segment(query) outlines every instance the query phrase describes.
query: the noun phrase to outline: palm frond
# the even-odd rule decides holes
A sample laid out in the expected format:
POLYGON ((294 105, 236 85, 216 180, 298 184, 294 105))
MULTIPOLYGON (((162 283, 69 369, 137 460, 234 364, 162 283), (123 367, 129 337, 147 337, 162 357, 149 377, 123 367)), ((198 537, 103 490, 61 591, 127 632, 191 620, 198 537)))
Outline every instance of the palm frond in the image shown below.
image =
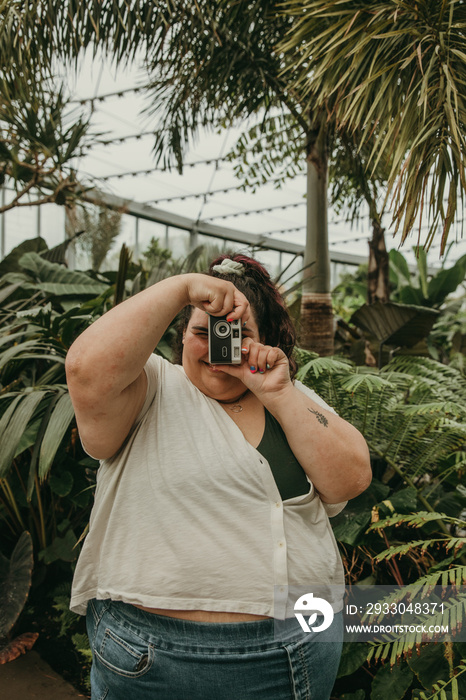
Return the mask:
POLYGON ((432 615, 416 617, 415 622, 407 627, 414 627, 414 631, 402 632, 395 634, 384 634, 379 642, 370 642, 367 660, 383 660, 389 657, 391 666, 401 658, 408 656, 415 648, 419 649, 424 643, 431 643, 440 637, 453 635, 461 629, 466 612, 466 597, 451 597, 443 606, 443 611, 432 615), (440 632, 427 635, 422 629, 437 628, 440 632))
MULTIPOLYGON (((415 549, 419 549, 421 553, 433 546, 444 545, 446 550, 453 548, 461 548, 466 545, 466 538, 459 538, 458 537, 449 539, 443 538, 425 539, 409 542, 402 545, 393 546, 377 554, 375 558, 375 562, 387 561, 396 556, 401 556, 407 554, 415 549)), ((463 573, 466 575, 466 569, 463 573)))
POLYGON ((437 512, 420 511, 412 514, 402 514, 396 513, 388 517, 373 523, 371 525, 369 529, 374 530, 384 529, 386 527, 406 525, 411 527, 418 528, 422 527, 428 522, 437 521, 441 520, 448 523, 458 525, 462 527, 466 524, 465 521, 437 512))
POLYGON ((464 97, 466 71, 464 57, 464 30, 466 26, 466 7, 454 0, 437 3, 421 0, 413 4, 397 0, 374 3, 369 0, 290 0, 282 10, 295 19, 295 24, 280 47, 294 61, 296 76, 294 89, 306 95, 315 108, 324 105, 340 127, 359 134, 361 143, 373 143, 370 168, 376 168, 380 159, 389 156, 388 191, 391 195, 395 223, 405 241, 415 225, 427 217, 428 231, 424 243, 429 246, 436 232, 437 226, 441 226, 441 250, 443 254, 452 224, 457 219, 466 193, 465 144, 466 103, 464 97))

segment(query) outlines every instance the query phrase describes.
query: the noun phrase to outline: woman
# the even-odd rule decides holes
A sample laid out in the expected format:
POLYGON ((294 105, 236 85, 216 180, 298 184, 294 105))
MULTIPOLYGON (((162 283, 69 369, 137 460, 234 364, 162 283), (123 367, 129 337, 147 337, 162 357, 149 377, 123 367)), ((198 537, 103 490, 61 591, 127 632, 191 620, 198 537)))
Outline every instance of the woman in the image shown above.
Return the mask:
POLYGON ((367 447, 359 431, 338 417, 316 394, 294 380, 294 330, 282 300, 264 267, 248 257, 223 255, 212 263, 208 274, 186 274, 165 279, 114 308, 89 327, 73 344, 67 358, 68 381, 83 446, 89 454, 101 460, 90 527, 75 572, 71 608, 85 615, 94 656, 91 677, 93 700, 161 698, 165 700, 286 700, 293 698, 328 699, 335 678, 341 649, 342 565, 328 519, 366 487, 371 479, 367 447), (307 592, 317 583, 325 586, 336 618, 327 632, 303 632, 286 603, 290 589, 307 592), (210 365, 208 353, 208 314, 242 320, 241 365, 210 365), (152 353, 170 322, 183 309, 177 365, 152 353))

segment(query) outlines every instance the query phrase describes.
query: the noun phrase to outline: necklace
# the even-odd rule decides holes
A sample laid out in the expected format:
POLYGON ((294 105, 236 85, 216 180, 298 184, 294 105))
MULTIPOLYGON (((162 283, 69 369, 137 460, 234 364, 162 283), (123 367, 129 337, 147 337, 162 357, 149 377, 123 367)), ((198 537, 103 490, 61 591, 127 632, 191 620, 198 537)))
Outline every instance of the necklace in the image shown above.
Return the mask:
POLYGON ((243 411, 243 407, 240 404, 240 402, 245 396, 249 391, 247 388, 240 396, 235 398, 231 400, 218 400, 217 398, 218 403, 226 404, 229 410, 235 413, 239 413, 239 412, 243 411), (227 404, 231 404, 231 406, 227 404))

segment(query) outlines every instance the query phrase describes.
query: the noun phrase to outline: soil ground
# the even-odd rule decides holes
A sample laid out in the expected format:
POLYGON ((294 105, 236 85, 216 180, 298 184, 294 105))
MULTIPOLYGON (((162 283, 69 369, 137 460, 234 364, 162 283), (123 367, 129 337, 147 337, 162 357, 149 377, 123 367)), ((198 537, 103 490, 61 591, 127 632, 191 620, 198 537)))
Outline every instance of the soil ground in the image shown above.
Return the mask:
POLYGON ((75 700, 86 697, 65 681, 42 659, 36 651, 32 650, 13 661, 0 666, 0 697, 4 700, 75 700))

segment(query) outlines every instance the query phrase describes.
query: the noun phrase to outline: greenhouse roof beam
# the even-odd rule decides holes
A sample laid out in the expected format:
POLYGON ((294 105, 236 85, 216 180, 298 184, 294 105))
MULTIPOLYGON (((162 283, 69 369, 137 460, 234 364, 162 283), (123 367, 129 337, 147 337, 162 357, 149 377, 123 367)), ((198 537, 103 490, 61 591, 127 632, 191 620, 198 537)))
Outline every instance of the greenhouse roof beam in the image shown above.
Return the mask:
MULTIPOLYGON (((82 199, 96 205, 105 206, 138 218, 170 226, 193 233, 198 233, 203 235, 245 244, 249 246, 259 247, 295 255, 304 255, 304 246, 293 242, 275 239, 267 235, 256 234, 208 223, 202 220, 198 221, 142 203, 118 197, 93 188, 81 196, 82 199)), ((331 261, 345 264, 358 265, 367 261, 364 257, 335 251, 331 253, 331 261)))

